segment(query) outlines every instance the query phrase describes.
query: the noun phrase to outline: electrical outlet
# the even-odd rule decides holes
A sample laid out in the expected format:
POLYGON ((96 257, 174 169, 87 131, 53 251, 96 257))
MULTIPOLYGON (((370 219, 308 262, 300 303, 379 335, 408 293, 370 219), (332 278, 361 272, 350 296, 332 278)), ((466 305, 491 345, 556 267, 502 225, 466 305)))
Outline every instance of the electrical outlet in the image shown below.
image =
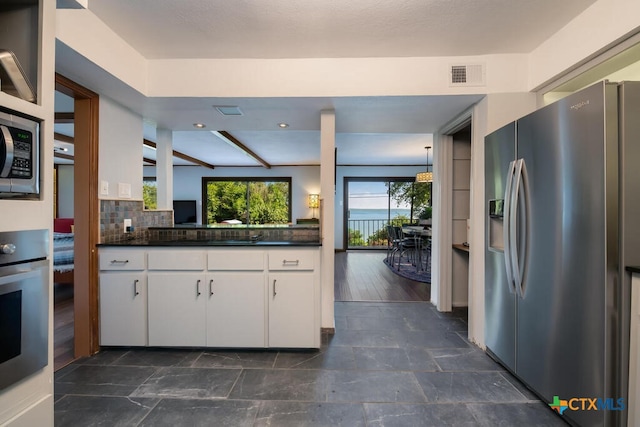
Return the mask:
POLYGON ((124 233, 129 233, 131 232, 132 220, 130 219, 124 219, 124 233))
POLYGON ((108 195, 109 193, 109 185, 108 181, 102 180, 101 183, 100 191, 101 195, 108 195))

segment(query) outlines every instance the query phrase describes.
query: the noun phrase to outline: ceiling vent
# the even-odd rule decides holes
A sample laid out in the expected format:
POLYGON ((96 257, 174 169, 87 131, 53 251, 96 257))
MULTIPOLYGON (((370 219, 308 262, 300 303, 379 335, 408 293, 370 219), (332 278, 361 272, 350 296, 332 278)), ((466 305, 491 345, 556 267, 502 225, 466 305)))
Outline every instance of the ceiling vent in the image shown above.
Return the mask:
POLYGON ((485 69, 484 64, 467 64, 465 65, 452 65, 450 68, 450 77, 449 82, 450 86, 485 86, 485 69))
POLYGON ((214 107, 217 111, 223 115, 228 116, 242 116, 243 114, 239 107, 237 106, 215 106, 214 104, 214 107))

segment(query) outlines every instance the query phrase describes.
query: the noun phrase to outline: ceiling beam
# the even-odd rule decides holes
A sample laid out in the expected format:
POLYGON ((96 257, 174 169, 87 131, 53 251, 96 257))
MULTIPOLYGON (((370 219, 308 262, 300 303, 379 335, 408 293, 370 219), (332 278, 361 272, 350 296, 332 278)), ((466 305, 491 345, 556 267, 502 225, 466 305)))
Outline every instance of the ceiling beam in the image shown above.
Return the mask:
POLYGON ((151 159, 143 157, 143 161, 147 163, 151 163, 151 164, 155 165, 157 164, 156 160, 151 159))
POLYGON ((66 154, 55 152, 54 153, 54 157, 56 157, 68 160, 74 161, 74 157, 75 156, 66 154))
POLYGON ((265 168, 270 169, 271 165, 252 151, 227 131, 213 131, 213 133, 230 144, 245 152, 249 156, 258 162, 262 164, 265 168))
POLYGON ((54 139, 59 141, 69 143, 74 144, 74 137, 72 137, 56 132, 54 132, 54 139))
MULTIPOLYGON (((187 155, 177 151, 173 150, 173 156, 190 162, 207 168, 214 169, 214 165, 205 162, 196 158, 187 155)), ((155 143, 144 138, 143 144, 155 149, 157 148, 155 143)))
POLYGON ((58 112, 54 113, 54 122, 59 124, 64 123, 74 123, 74 113, 72 112, 58 112))

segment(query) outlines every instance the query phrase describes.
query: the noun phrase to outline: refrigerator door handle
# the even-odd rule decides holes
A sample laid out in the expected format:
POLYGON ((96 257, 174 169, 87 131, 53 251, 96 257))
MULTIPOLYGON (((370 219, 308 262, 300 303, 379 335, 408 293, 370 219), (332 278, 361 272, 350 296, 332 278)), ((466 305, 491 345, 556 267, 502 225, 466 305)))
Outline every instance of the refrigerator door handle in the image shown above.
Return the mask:
POLYGON ((528 190, 528 179, 524 159, 519 159, 516 164, 515 183, 512 189, 512 204, 509 221, 510 223, 510 233, 509 237, 510 245, 510 255, 512 268, 512 272, 515 284, 516 292, 521 298, 524 298, 525 287, 523 283, 524 273, 524 262, 526 259, 525 251, 527 246, 528 228, 528 203, 529 199, 528 190), (524 215, 519 215, 521 189, 523 194, 524 208, 524 215))
POLYGON ((503 225, 503 231, 504 247, 503 251, 505 262, 506 277, 509 288, 512 293, 516 293, 516 292, 511 263, 510 224, 510 216, 512 209, 511 198, 512 200, 512 194, 513 178, 515 169, 516 161, 512 161, 509 165, 508 170, 507 177, 504 200, 503 225))
POLYGON ((522 158, 522 165, 520 179, 521 180, 524 200, 523 208, 524 212, 520 226, 520 233, 521 237, 520 244, 520 250, 518 255, 519 275, 519 280, 518 284, 521 297, 525 298, 526 285, 524 278, 526 270, 526 266, 528 257, 528 240, 530 236, 529 230, 530 208, 529 180, 525 160, 522 158))

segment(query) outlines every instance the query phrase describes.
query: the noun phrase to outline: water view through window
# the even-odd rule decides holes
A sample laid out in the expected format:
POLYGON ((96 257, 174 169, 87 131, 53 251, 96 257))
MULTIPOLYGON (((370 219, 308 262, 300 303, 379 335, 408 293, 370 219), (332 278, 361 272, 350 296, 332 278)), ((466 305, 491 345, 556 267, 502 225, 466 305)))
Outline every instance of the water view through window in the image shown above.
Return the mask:
POLYGON ((347 215, 347 248, 379 247, 387 245, 386 225, 401 225, 407 223, 415 223, 420 219, 430 218, 431 210, 429 205, 430 185, 421 183, 415 183, 413 178, 376 179, 348 178, 346 195, 347 215))

